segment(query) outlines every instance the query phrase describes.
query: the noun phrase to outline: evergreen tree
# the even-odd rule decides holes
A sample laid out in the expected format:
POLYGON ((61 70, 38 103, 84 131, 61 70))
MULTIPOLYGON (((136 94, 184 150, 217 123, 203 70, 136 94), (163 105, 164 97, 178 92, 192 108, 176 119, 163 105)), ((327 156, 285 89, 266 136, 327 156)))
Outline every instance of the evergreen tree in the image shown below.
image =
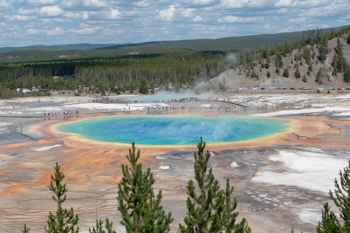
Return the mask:
POLYGON ((350 82, 350 66, 347 64, 345 64, 344 75, 344 81, 346 82, 350 82))
POLYGON ((48 217, 47 226, 47 230, 46 228, 47 233, 79 233, 79 225, 78 227, 79 220, 78 215, 75 214, 73 208, 69 209, 64 209, 63 204, 67 199, 67 191, 66 184, 63 183, 65 177, 60 167, 57 162, 54 169, 54 173, 51 176, 51 181, 49 186, 49 190, 53 193, 52 199, 56 202, 57 208, 55 212, 50 212, 48 217))
POLYGON ((300 79, 301 75, 299 68, 299 66, 297 66, 296 70, 294 76, 295 74, 295 78, 300 79))
POLYGON ((346 233, 350 232, 350 160, 348 166, 343 169, 343 170, 338 173, 340 178, 335 180, 335 190, 330 192, 330 196, 336 207, 338 208, 339 216, 337 217, 334 213, 329 207, 328 203, 325 204, 322 213, 322 219, 319 223, 317 229, 317 233, 346 233))
POLYGON ((155 181, 150 169, 144 170, 143 166, 138 161, 140 157, 140 151, 136 149, 134 142, 127 157, 131 167, 124 165, 122 167, 123 178, 118 186, 118 200, 119 204, 118 208, 122 216, 121 224, 125 226, 127 233, 166 233, 170 231, 170 225, 173 220, 170 213, 166 213, 164 209, 161 205, 162 193, 160 192, 156 195, 153 189, 153 186, 155 181))
POLYGON ((310 47, 305 47, 303 50, 303 57, 307 65, 310 65, 311 63, 311 52, 309 48, 310 47))
POLYGON ((328 48, 327 41, 326 39, 323 39, 320 45, 319 50, 319 59, 322 63, 326 60, 328 52, 328 48))
POLYGON ((261 53, 261 55, 263 59, 267 59, 269 55, 268 52, 268 50, 267 49, 263 49, 261 53))
POLYGON ((94 227, 90 228, 89 229, 89 233, 115 233, 117 232, 113 230, 113 224, 109 219, 105 219, 105 221, 101 220, 96 220, 96 225, 94 227))
POLYGON ((275 65, 277 69, 282 68, 283 67, 283 63, 282 56, 279 54, 278 53, 275 57, 275 65))
POLYGON ((330 192, 330 194, 331 198, 339 210, 340 214, 339 216, 341 220, 341 230, 345 233, 350 232, 350 162, 349 160, 349 165, 342 171, 339 172, 339 176, 340 178, 339 180, 335 180, 335 190, 330 192))
POLYGON ((242 222, 236 223, 238 214, 236 210, 237 205, 236 201, 232 198, 233 188, 227 183, 225 191, 221 189, 219 183, 215 178, 212 170, 209 166, 210 153, 205 150, 205 144, 202 139, 197 146, 197 150, 194 154, 194 165, 195 181, 191 180, 188 182, 187 189, 187 193, 188 197, 187 202, 187 212, 184 219, 184 223, 180 225, 180 233, 239 233, 247 233, 251 231, 243 218, 242 222))
POLYGON ((142 80, 139 85, 139 93, 143 94, 147 94, 149 93, 149 89, 148 84, 145 80, 142 80))
POLYGON ((350 32, 347 37, 347 44, 350 45, 350 32))
POLYGON ((237 206, 237 202, 235 198, 233 197, 234 189, 230 184, 229 180, 228 179, 226 180, 225 197, 223 216, 223 226, 224 228, 222 232, 229 233, 250 233, 251 231, 246 220, 246 219, 243 218, 242 220, 238 222, 237 218, 239 214, 237 210, 236 211, 237 206))
POLYGON ((30 228, 26 225, 28 224, 24 224, 22 231, 22 233, 29 233, 30 232, 30 228))
POLYGON ((330 210, 328 203, 327 202, 324 206, 324 208, 322 211, 322 219, 319 223, 317 227, 317 233, 341 233, 341 231, 339 227, 339 223, 337 219, 335 214, 330 210))
POLYGON ((335 50, 336 52, 333 63, 334 68, 336 72, 336 73, 340 73, 344 71, 345 61, 343 54, 343 49, 340 42, 339 37, 337 41, 337 46, 335 50))

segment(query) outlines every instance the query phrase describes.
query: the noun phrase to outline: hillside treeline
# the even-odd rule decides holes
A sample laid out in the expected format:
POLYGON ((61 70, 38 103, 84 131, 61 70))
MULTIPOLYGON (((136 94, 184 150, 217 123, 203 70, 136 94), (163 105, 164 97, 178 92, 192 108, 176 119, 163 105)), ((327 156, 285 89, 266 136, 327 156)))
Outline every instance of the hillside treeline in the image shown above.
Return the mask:
POLYGON ((273 78, 293 78, 300 80, 304 83, 317 83, 318 85, 329 84, 334 84, 334 80, 341 79, 345 82, 350 82, 350 65, 346 61, 343 48, 350 46, 350 26, 338 31, 330 32, 317 30, 310 32, 308 36, 297 42, 287 43, 270 48, 262 49, 240 53, 240 60, 239 72, 245 76, 257 80, 273 78))
POLYGON ((74 91, 76 95, 83 94, 95 94, 122 93, 147 93, 152 91, 156 88, 174 89, 190 87, 197 80, 208 79, 223 71, 225 66, 223 53, 209 52, 200 52, 202 53, 180 54, 130 56, 110 58, 102 58, 75 60, 64 60, 18 63, 0 64, 0 97, 10 97, 18 94, 15 89, 28 89, 32 90, 35 86, 36 94, 47 94, 51 91, 69 90, 74 91))

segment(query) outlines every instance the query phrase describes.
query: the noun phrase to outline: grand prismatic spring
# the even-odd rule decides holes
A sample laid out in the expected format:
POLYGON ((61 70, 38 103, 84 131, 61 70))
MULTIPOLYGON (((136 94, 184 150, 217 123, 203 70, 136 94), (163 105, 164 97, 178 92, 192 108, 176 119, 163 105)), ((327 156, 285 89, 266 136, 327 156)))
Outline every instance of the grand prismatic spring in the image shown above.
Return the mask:
POLYGON ((195 144, 199 137, 203 137, 209 143, 223 143, 250 140, 282 132, 288 128, 288 122, 284 120, 271 119, 267 118, 235 117, 216 117, 190 116, 152 116, 114 117, 101 117, 62 124, 56 128, 60 131, 66 133, 74 134, 87 139, 104 142, 119 143, 127 144, 133 142, 145 145, 188 145, 195 144))
POLYGON ((238 96, 231 101, 242 104, 253 103, 265 106, 274 106, 272 111, 260 111, 250 104, 245 114, 220 112, 219 109, 233 108, 232 104, 219 103, 210 101, 197 103, 180 101, 148 103, 101 103, 81 97, 55 99, 46 97, 12 100, 10 108, 7 101, 0 102, 0 110, 12 116, 1 118, 0 128, 0 232, 20 232, 21 224, 28 223, 33 232, 41 233, 46 223, 47 214, 52 208, 52 201, 47 188, 55 162, 62 163, 69 187, 69 202, 79 212, 81 232, 87 232, 97 218, 111 217, 118 230, 120 218, 116 210, 116 187, 122 177, 121 166, 127 162, 126 157, 131 142, 135 142, 142 154, 141 159, 143 164, 152 171, 156 179, 155 188, 164 192, 164 204, 174 215, 173 233, 185 214, 186 196, 186 184, 193 175, 193 152, 200 137, 204 139, 212 156, 210 165, 220 182, 229 178, 234 185, 241 215, 247 218, 253 232, 262 233, 289 232, 291 227, 301 232, 314 232, 315 225, 321 217, 321 206, 328 198, 328 191, 333 188, 334 179, 342 168, 346 166, 349 153, 350 122, 343 117, 348 117, 349 107, 344 102, 350 100, 350 96, 291 95, 281 96, 277 95, 267 96, 238 96), (321 98, 324 108, 299 107, 318 105, 321 98), (18 132, 13 130, 13 126, 19 126, 18 132), (283 104, 292 101, 285 109, 283 104), (164 112, 158 111, 164 107, 164 112))

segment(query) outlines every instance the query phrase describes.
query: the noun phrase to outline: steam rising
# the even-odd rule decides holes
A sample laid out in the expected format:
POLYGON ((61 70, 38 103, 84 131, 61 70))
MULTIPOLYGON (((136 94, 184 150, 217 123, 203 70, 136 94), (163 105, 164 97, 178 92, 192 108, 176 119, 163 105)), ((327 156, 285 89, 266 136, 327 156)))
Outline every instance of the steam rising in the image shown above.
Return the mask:
POLYGON ((233 65, 237 65, 239 62, 239 57, 235 54, 237 53, 228 53, 225 58, 225 62, 228 64, 233 65))

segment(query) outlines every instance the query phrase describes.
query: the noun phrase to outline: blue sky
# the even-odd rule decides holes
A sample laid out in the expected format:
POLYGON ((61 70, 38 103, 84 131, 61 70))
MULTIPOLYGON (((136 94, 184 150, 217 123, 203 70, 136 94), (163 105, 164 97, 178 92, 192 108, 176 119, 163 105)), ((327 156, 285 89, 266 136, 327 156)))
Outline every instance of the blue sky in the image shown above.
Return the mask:
POLYGON ((169 40, 203 38, 216 38, 220 37, 282 32, 329 27, 350 24, 350 0, 171 0, 35 0, 0 0, 0 47, 9 46, 19 46, 37 44, 95 43, 124 43, 163 40, 169 40))

